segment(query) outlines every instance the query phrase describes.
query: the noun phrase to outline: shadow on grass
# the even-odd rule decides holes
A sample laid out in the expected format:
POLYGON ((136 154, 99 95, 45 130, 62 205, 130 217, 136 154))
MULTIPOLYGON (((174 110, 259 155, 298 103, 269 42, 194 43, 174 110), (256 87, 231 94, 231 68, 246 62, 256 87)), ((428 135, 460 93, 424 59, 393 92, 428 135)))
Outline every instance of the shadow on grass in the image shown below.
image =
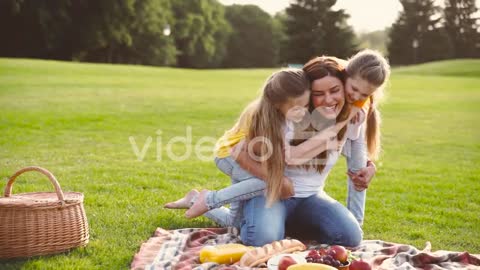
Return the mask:
POLYGON ((0 270, 4 270, 23 269, 27 264, 34 263, 37 261, 56 260, 62 257, 76 257, 78 258, 88 256, 87 247, 77 247, 64 252, 47 255, 28 257, 13 258, 7 259, 0 258, 0 270))

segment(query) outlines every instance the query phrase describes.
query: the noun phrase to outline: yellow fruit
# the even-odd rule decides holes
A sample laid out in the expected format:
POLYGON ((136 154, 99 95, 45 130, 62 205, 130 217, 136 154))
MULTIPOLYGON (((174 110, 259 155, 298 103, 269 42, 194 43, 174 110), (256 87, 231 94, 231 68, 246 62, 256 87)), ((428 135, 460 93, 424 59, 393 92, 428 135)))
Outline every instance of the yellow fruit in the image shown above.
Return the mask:
POLYGON ((199 255, 201 263, 210 262, 214 262, 220 264, 232 264, 240 260, 244 253, 253 247, 249 247, 239 244, 223 244, 221 245, 211 246, 207 246, 201 249, 199 255))
POLYGON ((315 263, 303 263, 299 264, 296 264, 291 266, 286 269, 288 270, 337 270, 337 269, 331 266, 323 264, 315 263))

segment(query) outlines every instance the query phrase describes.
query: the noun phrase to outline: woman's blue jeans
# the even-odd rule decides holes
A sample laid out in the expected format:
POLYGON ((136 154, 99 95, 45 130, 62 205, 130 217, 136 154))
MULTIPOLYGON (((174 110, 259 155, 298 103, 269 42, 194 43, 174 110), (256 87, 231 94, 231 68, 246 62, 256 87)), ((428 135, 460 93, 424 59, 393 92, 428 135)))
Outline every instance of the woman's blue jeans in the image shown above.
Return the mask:
POLYGON ((362 231, 360 225, 350 211, 337 201, 333 199, 323 192, 306 198, 292 198, 278 202, 267 209, 265 196, 258 196, 245 202, 243 209, 244 217, 241 226, 241 239, 246 245, 261 246, 274 241, 284 239, 288 229, 288 236, 302 239, 303 238, 317 241, 320 243, 341 245, 353 247, 359 245, 362 239, 362 231))

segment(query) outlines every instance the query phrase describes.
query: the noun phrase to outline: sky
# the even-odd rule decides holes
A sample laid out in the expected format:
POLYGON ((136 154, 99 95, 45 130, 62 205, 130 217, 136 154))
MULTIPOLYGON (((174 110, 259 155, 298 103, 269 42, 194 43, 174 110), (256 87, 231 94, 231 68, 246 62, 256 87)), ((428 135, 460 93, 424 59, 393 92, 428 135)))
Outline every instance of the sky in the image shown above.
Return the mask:
MULTIPOLYGON (((344 9, 351 16, 347 22, 353 27, 356 32, 368 32, 378 30, 382 30, 391 25, 397 18, 400 11, 402 11, 402 6, 398 0, 337 0, 336 5, 332 8, 337 9, 344 9)), ((254 4, 259 6, 272 15, 286 8, 289 4, 290 0, 219 0, 223 5, 240 4, 254 4)), ((436 0, 441 6, 444 0, 436 0)), ((477 0, 477 7, 480 7, 480 0, 477 0)))

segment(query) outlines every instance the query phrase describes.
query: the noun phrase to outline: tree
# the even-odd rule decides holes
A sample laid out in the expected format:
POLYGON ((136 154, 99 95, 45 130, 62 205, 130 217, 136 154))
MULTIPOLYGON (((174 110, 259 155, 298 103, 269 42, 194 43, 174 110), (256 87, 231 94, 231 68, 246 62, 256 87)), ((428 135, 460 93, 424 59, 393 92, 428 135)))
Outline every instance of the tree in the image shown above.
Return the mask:
POLYGON ((353 30, 346 22, 348 16, 343 9, 336 11, 332 10, 332 6, 336 4, 336 0, 297 0, 286 9, 286 33, 288 40, 285 46, 284 57, 288 62, 303 63, 316 55, 332 55, 344 58, 352 55, 356 49, 355 36, 353 30))
POLYGON ((273 43, 275 55, 275 63, 281 65, 285 66, 287 64, 287 60, 285 58, 286 53, 287 49, 286 47, 288 42, 288 37, 286 34, 286 24, 287 16, 285 11, 277 12, 273 17, 273 37, 274 41, 273 43))
POLYGON ((387 47, 389 55, 389 59, 391 63, 396 65, 418 63, 442 59, 450 58, 452 54, 452 48, 450 40, 444 29, 441 26, 440 7, 435 5, 435 0, 400 0, 404 9, 400 14, 397 20, 393 25, 389 35, 390 41, 387 47))
POLYGON ((169 0, 120 1, 110 0, 96 1, 86 0, 82 1, 73 1, 72 10, 72 32, 79 37, 71 37, 78 42, 73 45, 73 58, 86 61, 116 63, 128 63, 158 65, 173 65, 176 61, 175 56, 176 52, 173 38, 163 35, 164 28, 173 23, 173 16, 170 10, 169 0))
POLYGON ((6 0, 0 2, 0 34, 4 37, 0 45, 1 56, 39 58, 68 59, 69 53, 63 47, 64 37, 60 34, 67 31, 70 20, 68 13, 68 3, 60 1, 44 1, 40 0, 36 1, 6 0))
POLYGON ((362 48, 368 48, 376 50, 382 53, 383 54, 387 54, 387 50, 386 48, 388 41, 388 34, 390 30, 389 28, 385 28, 387 29, 369 32, 361 33, 358 35, 359 47, 362 48))
POLYGON ((480 34, 479 32, 480 26, 477 19, 474 14, 479 10, 476 6, 475 0, 445 0, 444 16, 445 20, 445 28, 451 38, 454 51, 454 55, 456 58, 475 57, 480 57, 480 34))
POLYGON ((170 28, 174 23, 173 14, 171 10, 171 5, 169 0, 143 0, 141 1, 136 1, 134 5, 134 14, 130 19, 129 30, 132 40, 132 46, 125 48, 124 56, 127 63, 135 63, 153 65, 176 65, 176 50, 174 38, 170 36, 171 29, 170 28))
POLYGON ((226 7, 225 17, 232 27, 232 32, 227 43, 227 55, 224 59, 223 66, 228 67, 272 67, 277 63, 278 49, 275 38, 275 31, 272 17, 267 13, 255 5, 232 5, 226 7))
POLYGON ((173 17, 170 7, 170 0, 117 1, 111 0, 78 0, 74 1, 54 0, 5 0, 0 2, 0 33, 6 37, 6 41, 0 44, 2 55, 7 56, 57 59, 117 63, 132 63, 158 65, 174 65, 176 60, 176 51, 173 39, 162 34, 166 25, 173 24, 173 17))
POLYGON ((224 6, 219 3, 215 0, 186 0, 182 1, 172 1, 172 8, 174 13, 175 21, 172 32, 175 40, 176 47, 179 51, 177 58, 177 62, 180 67, 202 68, 217 67, 221 64, 226 53, 226 44, 230 31, 230 27, 225 18, 224 13, 224 6))

